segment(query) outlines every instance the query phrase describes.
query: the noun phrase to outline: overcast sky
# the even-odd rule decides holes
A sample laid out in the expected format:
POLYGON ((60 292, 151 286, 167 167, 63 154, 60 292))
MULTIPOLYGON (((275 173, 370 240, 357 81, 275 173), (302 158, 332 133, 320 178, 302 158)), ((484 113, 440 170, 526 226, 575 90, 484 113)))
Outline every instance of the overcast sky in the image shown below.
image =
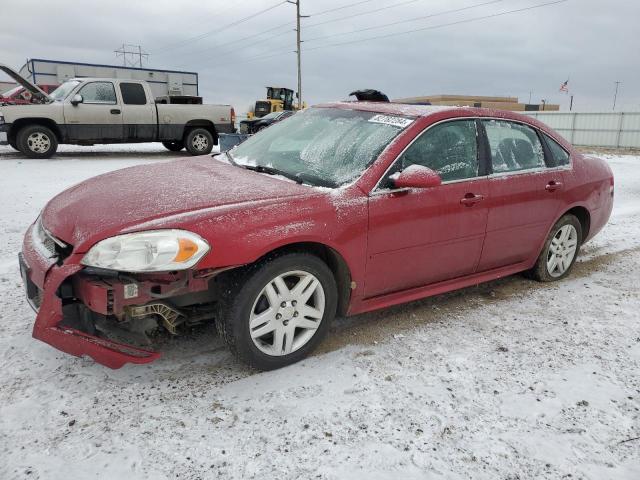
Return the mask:
MULTIPOLYGON (((555 5, 473 21, 477 18, 546 3, 553 0, 504 0, 454 13, 439 13, 489 2, 484 0, 301 0, 302 13, 312 16, 303 20, 303 97, 309 104, 344 98, 355 88, 378 88, 393 98, 432 94, 464 94, 514 96, 537 103, 543 98, 568 110, 568 96, 559 92, 560 84, 568 79, 576 110, 611 110, 615 81, 621 81, 617 109, 640 111, 640 3, 636 0, 570 0, 555 5), (418 29, 422 31, 374 39, 370 38, 418 29), (430 15, 434 16, 390 26, 383 25, 430 15), (356 3, 360 4, 327 13, 322 11, 356 3), (371 12, 394 4, 399 6, 371 12)), ((195 71, 199 73, 201 91, 207 102, 231 103, 242 113, 257 99, 264 97, 266 85, 297 87, 294 30, 295 6, 275 0, 148 0, 71 1, 1 0, 0 9, 3 19, 0 31, 0 61, 19 69, 28 57, 110 64, 120 64, 113 51, 123 43, 140 44, 151 55, 144 66, 195 71), (274 5, 270 10, 244 22, 230 25, 274 5)))

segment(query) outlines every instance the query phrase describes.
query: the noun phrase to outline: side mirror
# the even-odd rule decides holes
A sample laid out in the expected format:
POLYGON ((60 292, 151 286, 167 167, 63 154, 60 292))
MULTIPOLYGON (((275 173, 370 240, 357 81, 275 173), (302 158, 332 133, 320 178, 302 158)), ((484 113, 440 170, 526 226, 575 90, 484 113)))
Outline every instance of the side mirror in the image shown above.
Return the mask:
POLYGON ((435 187, 441 185, 442 181, 440 175, 431 169, 423 166, 415 165, 411 165, 404 170, 396 174, 391 177, 395 188, 417 188, 422 189, 435 187))
POLYGON ((83 99, 82 95, 78 94, 74 95, 70 102, 73 106, 77 106, 78 104, 83 103, 83 99))

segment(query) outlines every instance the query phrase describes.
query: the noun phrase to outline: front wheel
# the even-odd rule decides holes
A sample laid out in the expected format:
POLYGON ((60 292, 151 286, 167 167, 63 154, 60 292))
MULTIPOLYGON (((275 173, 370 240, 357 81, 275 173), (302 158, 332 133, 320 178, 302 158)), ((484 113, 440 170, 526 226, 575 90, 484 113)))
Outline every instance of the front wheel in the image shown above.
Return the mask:
POLYGON ((531 276, 538 281, 547 282, 559 280, 568 275, 576 260, 582 240, 582 228, 578 219, 574 215, 568 214, 562 217, 553 227, 549 235, 534 267, 530 272, 531 276))
POLYGON ((214 140, 212 134, 207 130, 203 128, 196 128, 189 131, 186 137, 185 145, 188 152, 193 155, 205 155, 210 153, 213 147, 214 140))
POLYGON ((163 146, 170 151, 174 152, 178 152, 180 151, 185 147, 184 142, 180 141, 164 141, 166 142, 162 142, 163 146))
POLYGON ((39 125, 25 126, 18 132, 17 137, 16 145, 21 152, 29 158, 40 159, 44 159, 49 158, 54 155, 57 150, 58 142, 55 134, 49 128, 39 125))
POLYGON ((337 300, 337 287, 332 272, 321 259, 313 255, 301 253, 291 253, 267 260, 250 267, 230 280, 225 291, 217 324, 220 332, 232 351, 243 361, 260 370, 271 370, 297 362, 308 355, 320 342, 327 332, 336 312, 337 300))

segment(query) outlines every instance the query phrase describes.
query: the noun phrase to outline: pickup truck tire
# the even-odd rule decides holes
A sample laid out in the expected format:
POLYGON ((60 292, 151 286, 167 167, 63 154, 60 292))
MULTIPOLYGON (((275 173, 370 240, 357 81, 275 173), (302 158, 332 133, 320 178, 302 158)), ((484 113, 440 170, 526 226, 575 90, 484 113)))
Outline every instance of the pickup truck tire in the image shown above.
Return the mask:
POLYGON ((213 147, 214 140, 212 134, 207 130, 203 128, 195 128, 186 133, 186 138, 185 145, 188 152, 193 155, 205 155, 210 153, 213 147))
POLYGON ((185 147, 184 142, 180 141, 165 141, 167 142, 162 142, 163 146, 170 151, 175 152, 181 151, 185 147))
POLYGON ((44 126, 38 125, 30 125, 22 128, 18 133, 16 139, 16 145, 19 151, 29 158, 38 159, 44 159, 49 158, 57 152, 58 142, 56 136, 52 130, 44 126))

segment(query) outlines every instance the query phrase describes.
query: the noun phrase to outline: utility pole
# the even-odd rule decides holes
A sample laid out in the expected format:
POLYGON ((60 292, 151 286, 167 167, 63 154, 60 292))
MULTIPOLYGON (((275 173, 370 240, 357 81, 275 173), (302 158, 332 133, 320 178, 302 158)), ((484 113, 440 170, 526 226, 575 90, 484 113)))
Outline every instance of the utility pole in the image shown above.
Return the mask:
POLYGON ((542 99, 541 101, 542 107, 542 111, 545 111, 546 101, 546 99, 542 99))
POLYGON ((528 104, 531 104, 532 92, 531 90, 529 93, 529 99, 528 104))
POLYGON ((615 84, 616 85, 615 90, 613 102, 613 110, 615 111, 616 104, 618 92, 620 81, 616 81, 615 84))
POLYGON ((300 22, 301 18, 307 18, 310 16, 305 16, 300 14, 300 0, 287 0, 287 2, 296 5, 296 43, 297 65, 297 73, 298 85, 297 89, 298 99, 298 109, 302 109, 302 85, 301 62, 301 24, 300 22))

